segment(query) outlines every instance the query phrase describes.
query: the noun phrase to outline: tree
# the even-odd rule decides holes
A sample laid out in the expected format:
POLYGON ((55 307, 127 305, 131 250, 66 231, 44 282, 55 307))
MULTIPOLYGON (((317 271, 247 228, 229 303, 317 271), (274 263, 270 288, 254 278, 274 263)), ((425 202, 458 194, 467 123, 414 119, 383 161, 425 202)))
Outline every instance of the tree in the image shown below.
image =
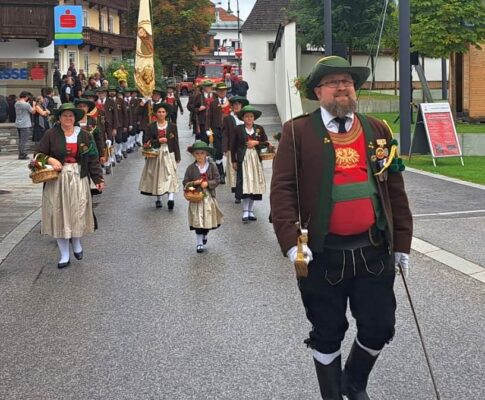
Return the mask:
MULTIPOLYGON (((380 21, 384 6, 383 0, 333 0, 332 4, 333 36, 333 41, 339 43, 344 43, 347 48, 350 62, 351 61, 354 50, 361 50, 368 51, 372 48, 376 32, 380 25, 380 21)), ((299 43, 305 48, 307 44, 315 46, 322 46, 324 42, 324 5, 322 0, 290 0, 289 17, 297 17, 298 28, 299 32, 299 43)), ((388 14, 392 13, 393 7, 388 8, 388 14)))
POLYGON ((161 61, 164 66, 168 68, 168 71, 172 71, 175 64, 180 68, 189 70, 193 69, 195 62, 195 49, 200 48, 206 45, 207 35, 214 20, 214 15, 210 0, 152 0, 152 19, 154 34, 154 40, 156 55, 161 61))
POLYGON ((481 0, 411 0, 412 17, 411 32, 413 50, 431 58, 447 58, 453 53, 466 53, 471 45, 480 48, 479 44, 485 42, 485 3, 481 0))

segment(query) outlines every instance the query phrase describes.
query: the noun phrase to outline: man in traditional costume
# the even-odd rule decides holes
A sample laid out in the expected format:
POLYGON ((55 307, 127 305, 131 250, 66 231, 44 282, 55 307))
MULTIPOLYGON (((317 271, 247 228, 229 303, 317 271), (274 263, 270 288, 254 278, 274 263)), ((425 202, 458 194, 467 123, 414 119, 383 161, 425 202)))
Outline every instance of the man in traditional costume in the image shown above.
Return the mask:
POLYGON ((176 124, 178 115, 178 111, 179 109, 181 113, 183 116, 183 108, 181 103, 180 98, 174 85, 169 85, 167 88, 167 94, 165 99, 165 103, 169 104, 171 106, 172 110, 170 116, 171 123, 172 122, 176 124))
POLYGON ((201 94, 197 96, 194 100, 193 106, 195 113, 196 111, 198 126, 198 131, 196 134, 196 140, 201 140, 209 144, 209 135, 207 135, 207 130, 206 126, 207 118, 208 111, 211 104, 215 98, 214 94, 212 93, 213 83, 211 80, 207 80, 202 83, 202 90, 201 94))
POLYGON ((222 133, 223 119, 231 113, 231 106, 227 94, 228 87, 223 83, 218 83, 216 86, 216 93, 217 95, 214 101, 210 104, 207 115, 206 128, 208 130, 207 134, 209 135, 213 134, 213 143, 215 151, 214 155, 214 159, 218 169, 220 177, 220 184, 225 184, 225 174, 223 164, 223 148, 222 144, 223 138, 222 133))
POLYGON ((387 126, 379 120, 356 113, 356 92, 366 80, 370 72, 367 67, 352 67, 343 57, 327 56, 318 61, 306 81, 305 97, 320 102, 321 107, 312 113, 285 123, 274 163, 271 191, 272 222, 282 251, 296 266, 301 267, 301 257, 307 258, 308 270, 298 268, 298 284, 307 316, 313 327, 306 342, 312 350, 322 399, 342 399, 342 394, 351 400, 369 400, 366 389, 369 376, 381 350, 394 336, 396 302, 393 287, 395 276, 395 265, 400 264, 407 272, 412 234, 412 218, 401 172, 403 168, 401 160, 394 158, 396 144, 387 126), (341 364, 341 344, 348 326, 346 317, 347 301, 357 324, 357 335, 342 373, 341 364), (308 229, 308 245, 296 246, 301 233, 298 228, 308 229))

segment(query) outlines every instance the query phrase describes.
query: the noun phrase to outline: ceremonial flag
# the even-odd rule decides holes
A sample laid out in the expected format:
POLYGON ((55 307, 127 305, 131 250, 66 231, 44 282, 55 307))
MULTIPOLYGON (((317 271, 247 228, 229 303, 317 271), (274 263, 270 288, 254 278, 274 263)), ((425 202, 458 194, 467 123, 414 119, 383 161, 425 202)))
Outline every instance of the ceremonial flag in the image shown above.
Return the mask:
POLYGON ((151 97, 153 91, 155 87, 154 55, 154 51, 150 7, 150 0, 140 0, 139 14, 137 32, 137 40, 135 66, 135 71, 134 76, 136 85, 143 97, 151 97))

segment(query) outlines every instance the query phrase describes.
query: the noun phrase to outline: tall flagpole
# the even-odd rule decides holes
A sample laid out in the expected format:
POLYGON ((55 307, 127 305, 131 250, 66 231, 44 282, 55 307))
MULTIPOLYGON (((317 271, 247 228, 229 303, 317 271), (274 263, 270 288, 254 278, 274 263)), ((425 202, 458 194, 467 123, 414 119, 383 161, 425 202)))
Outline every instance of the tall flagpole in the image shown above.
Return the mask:
POLYGON ((136 86, 144 98, 150 98, 155 87, 154 51, 152 23, 151 18, 151 9, 150 0, 140 0, 137 34, 137 39, 134 77, 136 86))

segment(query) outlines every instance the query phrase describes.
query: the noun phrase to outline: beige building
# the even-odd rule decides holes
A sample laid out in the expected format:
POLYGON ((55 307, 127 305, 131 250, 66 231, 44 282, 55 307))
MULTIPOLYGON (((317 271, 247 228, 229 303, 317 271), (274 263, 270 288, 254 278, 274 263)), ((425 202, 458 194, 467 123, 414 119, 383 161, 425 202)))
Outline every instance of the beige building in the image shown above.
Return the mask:
POLYGON ((83 44, 78 46, 56 46, 56 59, 62 74, 66 74, 71 62, 75 64, 77 71, 83 69, 87 76, 94 73, 99 65, 105 69, 111 62, 121 60, 124 51, 133 51, 136 45, 134 32, 127 32, 128 28, 122 25, 122 15, 128 11, 131 1, 127 0, 60 0, 58 5, 83 5, 83 44))

